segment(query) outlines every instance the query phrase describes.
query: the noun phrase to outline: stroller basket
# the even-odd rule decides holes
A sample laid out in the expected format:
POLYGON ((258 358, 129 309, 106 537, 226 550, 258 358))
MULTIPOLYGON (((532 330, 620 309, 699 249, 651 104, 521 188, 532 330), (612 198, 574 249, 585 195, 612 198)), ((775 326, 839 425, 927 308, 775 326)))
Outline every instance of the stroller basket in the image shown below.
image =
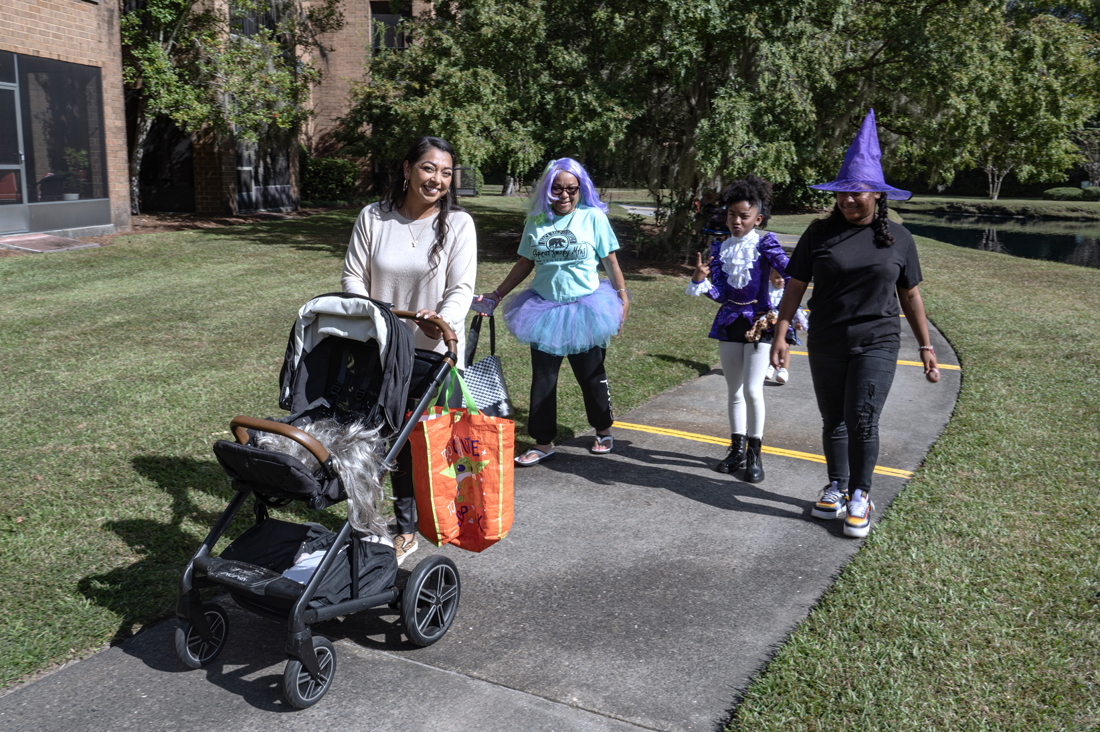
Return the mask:
MULTIPOLYGON (((430 555, 415 567, 403 589, 395 585, 398 572, 393 545, 373 533, 360 533, 347 520, 336 533, 313 523, 298 524, 270 518, 267 509, 299 501, 316 510, 347 500, 351 488, 368 479, 378 492, 384 466, 365 477, 342 463, 329 447, 307 432, 324 421, 327 429, 368 431, 373 445, 387 444, 381 466, 391 465, 456 361, 457 337, 442 319, 430 320, 443 331, 448 350, 444 355, 414 350, 410 330, 399 321, 417 317, 369 299, 340 293, 316 297, 301 308, 290 335, 280 379, 280 405, 292 414, 276 421, 238 415, 230 424, 236 442, 218 440, 212 448, 237 492, 183 572, 176 612, 180 620, 175 639, 176 654, 187 667, 198 668, 212 663, 224 647, 228 632, 228 615, 218 603, 202 601, 198 591, 205 587, 223 587, 243 609, 287 623, 286 651, 289 657, 282 685, 287 700, 298 709, 313 705, 329 690, 335 668, 335 652, 329 640, 311 634, 309 625, 385 604, 398 610, 408 640, 425 647, 445 635, 457 609, 460 587, 457 568, 447 557, 430 555), (217 556, 210 554, 250 494, 255 499, 256 522, 217 556), (298 457, 257 445, 269 434, 286 438, 298 457)), ((364 494, 352 490, 361 516, 364 494)))

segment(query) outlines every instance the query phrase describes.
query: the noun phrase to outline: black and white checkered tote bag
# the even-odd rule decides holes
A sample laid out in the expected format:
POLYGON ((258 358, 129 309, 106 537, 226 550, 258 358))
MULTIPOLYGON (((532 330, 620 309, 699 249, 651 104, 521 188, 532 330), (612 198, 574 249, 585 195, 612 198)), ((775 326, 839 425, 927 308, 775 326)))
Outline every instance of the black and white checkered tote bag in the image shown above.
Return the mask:
POLYGON ((507 418, 511 416, 513 410, 505 381, 500 357, 495 354, 495 316, 474 316, 467 342, 467 366, 463 374, 463 378, 473 396, 479 410, 482 414, 495 417, 507 418), (473 364, 483 320, 489 320, 490 338, 490 355, 473 364))

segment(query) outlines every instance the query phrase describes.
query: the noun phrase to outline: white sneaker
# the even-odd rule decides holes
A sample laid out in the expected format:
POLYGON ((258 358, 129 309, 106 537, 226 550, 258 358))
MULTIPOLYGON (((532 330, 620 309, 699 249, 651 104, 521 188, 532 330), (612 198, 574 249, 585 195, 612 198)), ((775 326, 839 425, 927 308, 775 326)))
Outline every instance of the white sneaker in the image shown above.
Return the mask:
POLYGON ((866 536, 869 532, 871 523, 870 516, 871 512, 874 508, 874 504, 869 499, 861 490, 856 490, 848 503, 847 517, 844 526, 844 535, 852 537, 861 538, 866 536))
POLYGON ((814 506, 810 514, 816 518, 827 520, 846 517, 848 508, 848 494, 839 488, 837 481, 833 481, 823 488, 821 497, 814 506))
POLYGON ((769 365, 766 372, 765 379, 771 381, 775 380, 776 376, 776 371, 775 366, 769 365))
POLYGON ((774 374, 774 379, 777 383, 782 384, 786 384, 789 378, 789 371, 785 368, 781 368, 774 374))

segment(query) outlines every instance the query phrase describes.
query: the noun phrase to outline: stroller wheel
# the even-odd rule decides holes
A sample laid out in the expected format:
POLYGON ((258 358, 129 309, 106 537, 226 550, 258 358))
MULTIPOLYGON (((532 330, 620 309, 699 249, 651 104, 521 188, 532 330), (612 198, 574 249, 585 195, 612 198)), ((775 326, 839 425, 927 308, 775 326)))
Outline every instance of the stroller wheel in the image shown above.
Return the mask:
POLYGON ((411 642, 422 647, 430 645, 442 638, 449 628, 457 611, 460 593, 460 582, 457 568, 451 560, 440 555, 433 555, 418 564, 412 573, 404 590, 401 601, 401 615, 406 635, 411 642))
POLYGON ((313 635, 312 640, 320 671, 320 679, 314 679, 299 659, 293 658, 287 663, 284 672, 282 687, 285 698, 295 708, 302 709, 312 706, 320 700, 330 688, 335 673, 336 663, 334 647, 328 639, 313 635))
POLYGON ((211 633, 211 640, 205 640, 189 621, 181 621, 175 632, 175 649, 178 657, 183 664, 193 670, 209 665, 219 654, 224 647, 228 636, 228 617, 226 612, 218 603, 208 602, 201 606, 211 633))

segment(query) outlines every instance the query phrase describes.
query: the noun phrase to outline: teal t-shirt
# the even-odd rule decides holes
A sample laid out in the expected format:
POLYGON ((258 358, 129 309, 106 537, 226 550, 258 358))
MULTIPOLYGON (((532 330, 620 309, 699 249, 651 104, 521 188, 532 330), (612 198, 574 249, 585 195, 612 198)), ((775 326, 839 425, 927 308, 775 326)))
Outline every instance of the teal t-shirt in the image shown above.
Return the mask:
POLYGON ((531 288, 544 299, 559 302, 572 302, 595 291, 599 284, 597 267, 600 260, 620 247, 606 215, 596 208, 580 207, 566 216, 554 216, 553 220, 535 226, 533 217, 528 217, 518 250, 519 255, 535 262, 535 273, 531 288))

